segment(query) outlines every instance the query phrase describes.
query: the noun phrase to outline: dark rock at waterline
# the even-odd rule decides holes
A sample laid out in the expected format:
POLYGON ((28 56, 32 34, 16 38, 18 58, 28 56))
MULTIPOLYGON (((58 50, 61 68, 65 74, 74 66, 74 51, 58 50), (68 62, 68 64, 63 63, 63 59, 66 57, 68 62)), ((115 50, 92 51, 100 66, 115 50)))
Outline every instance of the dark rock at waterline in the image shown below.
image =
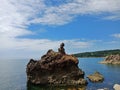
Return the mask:
POLYGON ((72 85, 68 86, 61 86, 47 85, 43 86, 45 85, 35 85, 28 83, 27 84, 27 90, 86 90, 86 86, 84 85, 78 85, 74 86, 76 85, 70 86, 72 85))
POLYGON ((104 78, 103 75, 98 72, 96 72, 92 74, 87 76, 88 79, 92 82, 103 82, 104 78))
POLYGON ((54 52, 53 50, 48 50, 48 52, 44 55, 42 56, 40 60, 36 61, 36 60, 31 59, 27 65, 26 71, 27 75, 27 79, 28 83, 31 83, 37 85, 64 85, 62 86, 67 85, 86 85, 87 83, 87 82, 84 78, 84 73, 78 66, 78 60, 75 56, 66 54, 64 48, 64 44, 61 44, 59 50, 58 48, 58 52, 54 52))

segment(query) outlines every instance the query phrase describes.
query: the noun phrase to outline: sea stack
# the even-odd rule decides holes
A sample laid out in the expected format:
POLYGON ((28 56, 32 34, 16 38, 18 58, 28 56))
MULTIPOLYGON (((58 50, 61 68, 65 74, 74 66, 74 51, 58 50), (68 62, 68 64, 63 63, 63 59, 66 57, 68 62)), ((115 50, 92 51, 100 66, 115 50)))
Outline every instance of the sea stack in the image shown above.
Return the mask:
POLYGON ((110 55, 105 57, 105 58, 106 59, 101 62, 99 63, 106 64, 120 64, 120 54, 115 54, 117 55, 110 55))
POLYGON ((64 43, 61 43, 60 46, 60 48, 58 48, 58 52, 53 51, 52 49, 48 50, 48 52, 44 55, 42 56, 40 60, 35 60, 31 59, 27 65, 26 71, 27 75, 27 79, 28 83, 30 83, 36 85, 55 85, 59 86, 64 85, 62 86, 71 85, 87 85, 87 81, 84 78, 84 74, 85 74, 78 66, 78 60, 75 56, 66 54, 64 47, 64 43))

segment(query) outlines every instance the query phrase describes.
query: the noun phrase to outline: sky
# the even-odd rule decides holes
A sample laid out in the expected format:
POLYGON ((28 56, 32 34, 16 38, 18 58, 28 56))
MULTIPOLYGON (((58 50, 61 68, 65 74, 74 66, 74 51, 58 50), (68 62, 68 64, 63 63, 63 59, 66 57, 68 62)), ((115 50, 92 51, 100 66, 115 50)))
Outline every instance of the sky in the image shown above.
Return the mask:
POLYGON ((10 59, 14 58, 18 59, 19 58, 39 58, 43 55, 50 49, 57 51, 59 46, 61 42, 65 43, 65 47, 66 53, 71 54, 75 53, 84 52, 103 50, 116 49, 120 49, 120 0, 0 0, 0 58, 6 58, 10 59))

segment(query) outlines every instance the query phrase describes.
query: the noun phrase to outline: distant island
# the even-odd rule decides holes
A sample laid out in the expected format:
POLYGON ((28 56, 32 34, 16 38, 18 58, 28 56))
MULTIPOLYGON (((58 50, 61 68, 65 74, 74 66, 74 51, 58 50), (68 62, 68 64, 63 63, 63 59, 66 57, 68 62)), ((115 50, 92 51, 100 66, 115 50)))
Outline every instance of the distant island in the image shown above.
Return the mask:
POLYGON ((99 63, 106 64, 120 64, 120 54, 115 54, 117 55, 112 55, 106 56, 104 60, 99 63))
POLYGON ((109 55, 113 55, 120 54, 120 49, 115 49, 113 50, 106 50, 98 51, 90 52, 86 52, 74 54, 74 56, 79 57, 105 57, 109 55))

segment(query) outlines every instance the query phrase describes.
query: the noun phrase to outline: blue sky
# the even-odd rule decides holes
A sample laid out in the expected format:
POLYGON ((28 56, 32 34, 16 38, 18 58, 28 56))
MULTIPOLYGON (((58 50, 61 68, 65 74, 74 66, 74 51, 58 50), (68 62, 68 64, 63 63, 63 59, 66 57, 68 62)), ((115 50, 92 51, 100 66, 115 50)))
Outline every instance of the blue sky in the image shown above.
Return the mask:
MULTIPOLYGON (((57 26, 53 26, 39 25, 40 24, 34 25, 32 25, 28 28, 31 30, 39 30, 37 31, 41 30, 43 32, 39 32, 42 34, 34 35, 33 34, 33 38, 50 38, 54 40, 55 38, 55 40, 68 39, 72 39, 76 38, 77 39, 82 38, 91 39, 110 40, 114 38, 109 35, 112 35, 114 33, 118 33, 120 32, 119 28, 120 30, 120 21, 116 21, 104 20, 99 19, 95 17, 80 16, 81 17, 77 17, 76 19, 69 23, 64 25, 57 26)), ((31 35, 30 37, 32 37, 31 35)))
POLYGON ((0 50, 0 57, 3 58, 38 58, 42 55, 45 54, 48 49, 52 49, 56 51, 59 46, 60 43, 63 42, 65 43, 66 52, 70 54, 73 53, 83 52, 94 51, 109 49, 119 49, 120 47, 120 0, 87 0, 48 0, 50 1, 42 0, 37 0, 33 1, 27 0, 2 0, 0 6, 0 43, 1 41, 0 50))

